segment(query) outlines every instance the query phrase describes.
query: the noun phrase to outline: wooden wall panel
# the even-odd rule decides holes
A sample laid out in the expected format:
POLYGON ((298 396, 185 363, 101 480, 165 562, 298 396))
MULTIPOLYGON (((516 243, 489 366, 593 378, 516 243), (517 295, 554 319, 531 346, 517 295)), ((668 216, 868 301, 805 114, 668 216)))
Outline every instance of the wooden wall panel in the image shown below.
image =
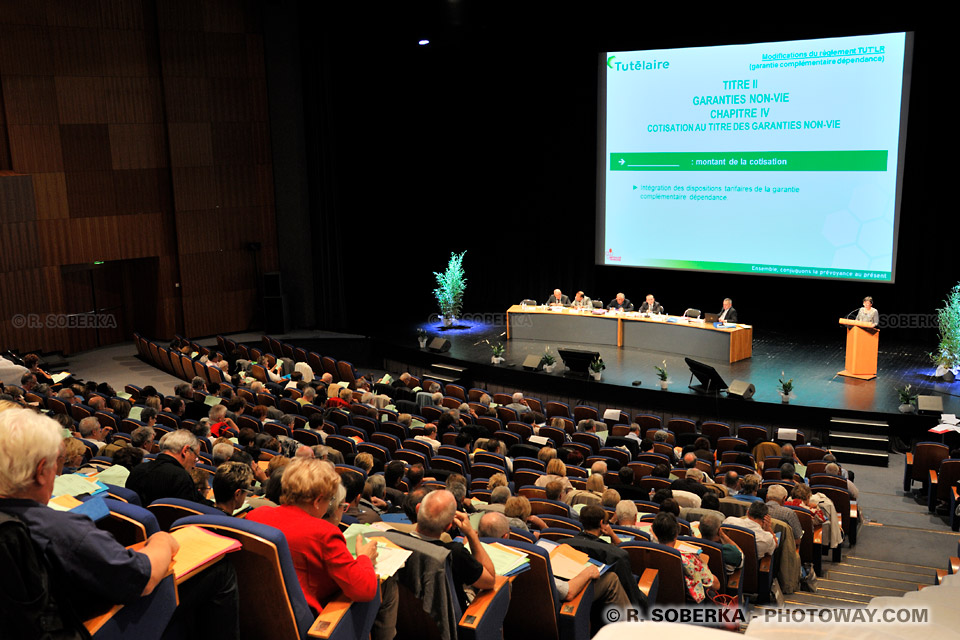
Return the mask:
POLYGON ((41 314, 64 311, 67 299, 60 265, 157 257, 158 282, 144 283, 158 291, 156 330, 162 339, 177 331, 196 336, 250 328, 254 319, 257 272, 276 269, 277 254, 263 46, 259 0, 38 0, 30 2, 0 1, 0 166, 26 175, 0 176, 0 277, 16 285, 0 287, 0 342, 23 349, 70 349, 82 346, 68 331, 54 328, 24 329, 11 326, 10 317, 19 310, 41 314), (248 242, 261 242, 263 249, 256 253, 245 250, 248 242))
POLYGON ((95 28, 101 26, 99 8, 95 2, 78 2, 74 0, 47 0, 45 4, 47 11, 47 22, 53 26, 85 28, 95 28))
POLYGON ((105 78, 105 103, 107 122, 112 123, 157 123, 163 121, 163 103, 159 78, 155 77, 136 78, 130 77, 105 78))
POLYGON ((55 84, 52 76, 3 76, 2 81, 3 99, 6 122, 12 124, 54 124, 59 123, 55 84))
POLYGON ((57 97, 60 124, 77 124, 104 123, 109 122, 106 113, 106 79, 101 77, 55 77, 57 97))
POLYGON ((45 27, 29 25, 0 24, 0 75, 32 75, 49 76, 53 75, 53 55, 47 35, 45 27))
POLYGON ((209 81, 205 78, 185 78, 184 77, 164 77, 164 81, 167 116, 169 123, 182 122, 210 122, 210 90, 209 81))
POLYGON ((112 216, 117 213, 112 171, 78 171, 66 173, 67 194, 70 205, 70 214, 71 218, 102 216, 112 216))
POLYGON ((156 49, 143 31, 112 29, 100 31, 104 62, 100 74, 106 76, 121 76, 146 77, 154 74, 158 64, 158 55, 156 49))
MULTIPOLYGON (((37 252, 37 222, 12 222, 0 224, 0 272, 12 272, 39 267, 40 260, 37 252)), ((8 286, 5 281, 4 286, 8 286)))
POLYGON ((204 209, 213 209, 219 205, 219 197, 217 191, 217 183, 215 167, 198 167, 178 168, 174 167, 172 171, 172 180, 174 196, 174 208, 178 211, 192 211, 204 209))
POLYGON ((157 122, 147 124, 112 124, 108 126, 110 151, 112 158, 112 168, 120 170, 125 169, 142 169, 166 167, 168 163, 167 141, 163 126, 157 122))
POLYGON ((108 126, 104 124, 88 124, 84 125, 64 125, 60 127, 60 134, 64 171, 68 172, 99 171, 105 171, 111 169, 111 152, 108 126))
POLYGON ((208 166, 213 165, 213 158, 212 125, 208 122, 171 122, 168 126, 170 157, 171 165, 175 167, 208 166))
POLYGON ((131 215, 147 213, 160 213, 172 211, 172 189, 169 172, 165 169, 140 169, 140 170, 113 171, 117 213, 121 215, 131 215))
POLYGON ((206 59, 205 34, 197 31, 167 31, 161 33, 159 41, 160 54, 162 61, 164 77, 205 77, 207 68, 206 59))
POLYGON ((37 218, 41 220, 48 219, 61 219, 69 217, 69 202, 67 196, 65 174, 60 172, 57 173, 32 173, 32 179, 37 218))
POLYGON ((7 129, 9 140, 11 159, 11 168, 15 171, 22 173, 45 172, 55 172, 63 170, 62 156, 59 127, 55 125, 8 125, 7 129))
POLYGON ((147 27, 147 16, 144 11, 144 0, 99 0, 100 23, 104 29, 143 30, 147 27))
MULTIPOLYGON (((240 78, 247 77, 249 73, 246 48, 247 42, 244 33, 211 33, 204 36, 205 51, 206 73, 201 75, 209 77, 229 77, 240 78)), ((198 75, 196 74, 183 74, 187 75, 198 75)))
POLYGON ((0 172, 0 223, 24 222, 36 220, 36 207, 34 199, 34 190, 31 176, 6 172, 0 172))
POLYGON ((101 40, 101 29, 79 28, 49 27, 48 34, 53 54, 54 68, 54 76, 82 76, 86 77, 101 76, 105 58, 101 40))

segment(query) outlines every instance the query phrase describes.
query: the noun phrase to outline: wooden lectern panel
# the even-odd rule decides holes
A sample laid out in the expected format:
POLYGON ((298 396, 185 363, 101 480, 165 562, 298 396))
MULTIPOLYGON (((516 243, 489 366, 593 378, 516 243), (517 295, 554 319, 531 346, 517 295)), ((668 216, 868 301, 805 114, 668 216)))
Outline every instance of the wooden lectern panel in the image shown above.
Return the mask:
POLYGON ((847 327, 845 369, 837 373, 844 376, 867 380, 876 378, 877 368, 879 331, 869 323, 841 318, 838 323, 847 327))

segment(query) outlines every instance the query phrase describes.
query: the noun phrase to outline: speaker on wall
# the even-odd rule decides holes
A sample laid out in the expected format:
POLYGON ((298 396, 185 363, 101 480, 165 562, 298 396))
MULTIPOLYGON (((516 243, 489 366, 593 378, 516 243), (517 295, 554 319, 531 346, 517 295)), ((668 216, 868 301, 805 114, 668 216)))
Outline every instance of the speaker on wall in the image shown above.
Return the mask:
POLYGON ((447 339, 435 337, 428 342, 427 349, 433 352, 446 352, 450 350, 451 342, 447 339))
POLYGON ((746 381, 738 380, 734 380, 728 388, 727 392, 728 396, 736 396, 746 400, 751 398, 755 393, 755 385, 746 381))

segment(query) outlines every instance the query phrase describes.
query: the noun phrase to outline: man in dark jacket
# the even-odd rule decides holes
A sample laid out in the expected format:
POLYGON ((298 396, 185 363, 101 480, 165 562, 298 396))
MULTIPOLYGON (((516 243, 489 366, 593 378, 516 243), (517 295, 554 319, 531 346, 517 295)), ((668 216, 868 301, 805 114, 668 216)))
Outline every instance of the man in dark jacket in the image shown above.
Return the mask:
POLYGON ((195 465, 198 459, 200 446, 196 437, 189 430, 181 429, 164 435, 159 442, 160 452, 154 461, 145 462, 132 469, 125 486, 136 492, 144 506, 148 505, 158 498, 179 498, 208 505, 212 504, 199 493, 189 472, 195 465))

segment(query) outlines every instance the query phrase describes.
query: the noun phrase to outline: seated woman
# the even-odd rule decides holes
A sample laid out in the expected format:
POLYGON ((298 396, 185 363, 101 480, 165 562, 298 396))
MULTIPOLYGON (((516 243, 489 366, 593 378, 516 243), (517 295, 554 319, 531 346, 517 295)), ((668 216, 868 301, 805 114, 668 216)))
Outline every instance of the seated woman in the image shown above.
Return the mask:
POLYGON ((687 592, 688 599, 697 603, 702 603, 707 597, 704 587, 715 590, 719 588, 719 581, 700 558, 700 553, 688 553, 684 551, 677 539, 679 529, 676 517, 670 513, 659 513, 654 520, 652 526, 652 531, 659 543, 680 550, 683 571, 687 592))
MULTIPOLYGON (((376 595, 378 579, 374 566, 377 555, 375 539, 357 543, 357 558, 352 556, 338 527, 323 519, 341 486, 340 479, 330 463, 312 458, 296 458, 285 466, 281 480, 280 507, 259 507, 248 514, 247 519, 277 528, 285 534, 299 582, 307 602, 315 612, 320 612, 339 590, 352 601, 368 601, 376 595)), ((381 608, 373 629, 375 637, 391 638, 395 632, 397 605, 396 582, 389 579, 383 586, 381 608)))
POLYGON ((514 496, 509 498, 505 504, 504 510, 504 514, 508 519, 510 526, 526 531, 531 531, 532 526, 535 536, 539 537, 539 530, 547 528, 546 523, 537 516, 532 515, 532 507, 528 499, 524 496, 514 496))
POLYGON ((809 511, 813 514, 813 524, 815 528, 821 526, 826 520, 826 516, 820 507, 819 503, 812 499, 812 491, 808 484, 798 483, 791 490, 790 499, 784 502, 784 506, 795 506, 802 507, 809 511))
POLYGON ((544 475, 539 477, 535 482, 535 486, 540 487, 546 487, 551 481, 559 481, 563 485, 564 491, 564 495, 573 490, 572 485, 566 475, 566 465, 558 458, 552 458, 547 463, 544 475))

